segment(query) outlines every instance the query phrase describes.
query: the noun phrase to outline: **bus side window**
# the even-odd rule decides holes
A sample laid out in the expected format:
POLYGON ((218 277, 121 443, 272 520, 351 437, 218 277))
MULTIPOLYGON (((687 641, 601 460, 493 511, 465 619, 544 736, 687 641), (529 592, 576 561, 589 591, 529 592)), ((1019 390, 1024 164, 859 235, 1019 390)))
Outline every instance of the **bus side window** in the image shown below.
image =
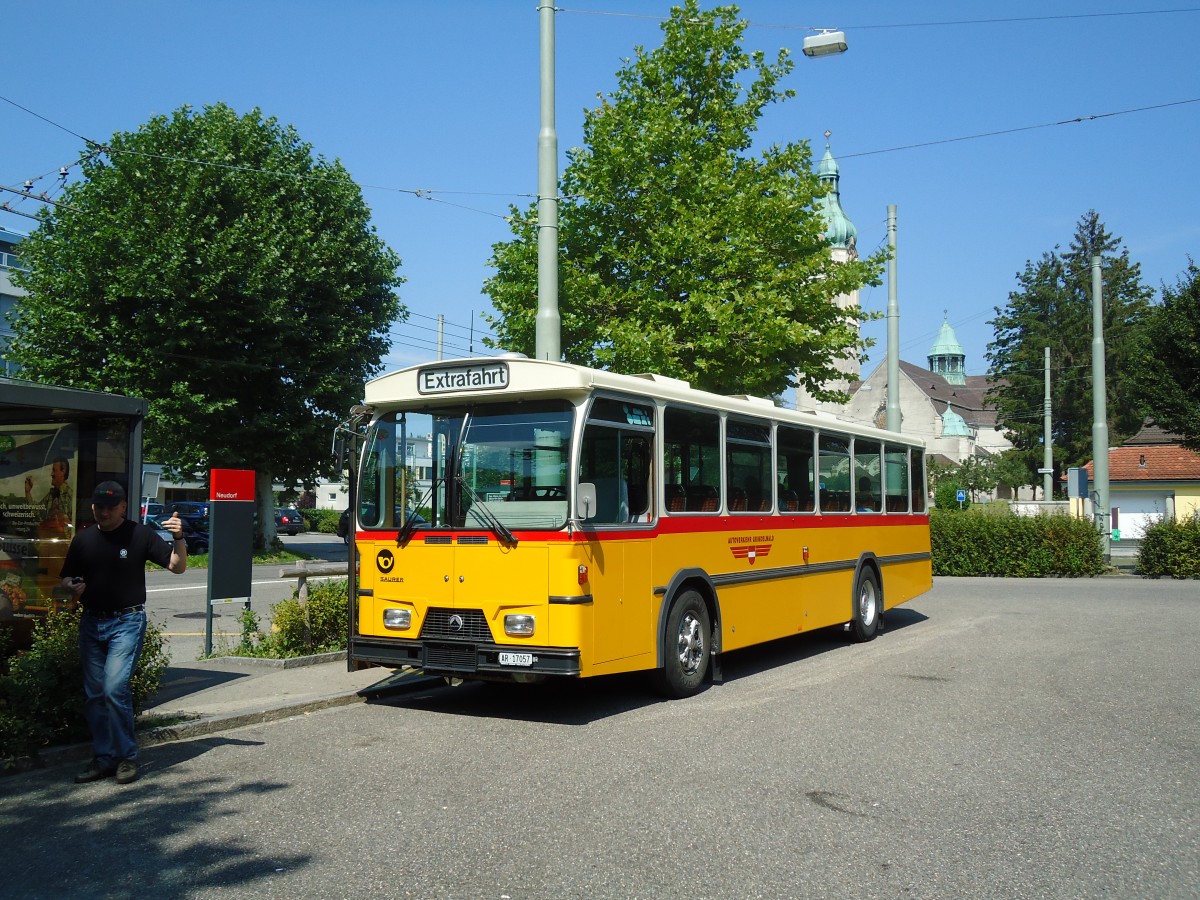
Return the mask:
POLYGON ((673 496, 674 488, 666 494, 667 511, 715 512, 719 508, 721 483, 720 418, 714 413, 668 406, 664 412, 663 459, 662 466, 668 485, 678 485, 685 499, 681 506, 673 496))
POLYGON ((596 513, 588 520, 590 524, 617 524, 650 520, 651 452, 653 434, 641 422, 651 418, 647 408, 602 397, 593 405, 581 446, 579 481, 594 484, 596 491, 596 513))
POLYGON ((811 430, 790 426, 781 425, 776 431, 777 451, 776 465, 779 483, 780 513, 813 512, 816 481, 814 467, 814 435, 811 430))

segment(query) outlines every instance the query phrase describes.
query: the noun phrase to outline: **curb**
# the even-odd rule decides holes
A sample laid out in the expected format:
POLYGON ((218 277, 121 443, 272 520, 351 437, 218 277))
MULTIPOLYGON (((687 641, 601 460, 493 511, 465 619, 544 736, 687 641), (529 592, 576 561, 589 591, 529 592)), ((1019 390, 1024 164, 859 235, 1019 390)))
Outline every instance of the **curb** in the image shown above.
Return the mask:
POLYGON ((282 658, 240 656, 233 655, 211 656, 189 662, 187 666, 210 664, 218 666, 230 665, 235 667, 252 668, 291 669, 346 660, 346 650, 341 650, 320 654, 296 657, 282 658))

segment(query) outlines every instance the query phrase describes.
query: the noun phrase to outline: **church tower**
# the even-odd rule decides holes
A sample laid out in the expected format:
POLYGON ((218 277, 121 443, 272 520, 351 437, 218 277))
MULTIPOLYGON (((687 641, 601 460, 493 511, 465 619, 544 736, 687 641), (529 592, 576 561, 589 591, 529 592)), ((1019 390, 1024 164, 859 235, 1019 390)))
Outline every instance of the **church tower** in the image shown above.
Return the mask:
MULTIPOLYGON (((829 245, 831 258, 839 263, 858 259, 857 243, 857 229, 843 210, 840 198, 840 169, 830 150, 829 139, 832 133, 825 131, 826 148, 817 170, 818 177, 828 192, 817 201, 817 209, 824 223, 824 235, 829 245)), ((829 383, 827 387, 848 392, 849 386, 861 378, 860 360, 856 352, 851 358, 836 361, 835 366, 842 375, 829 383)), ((859 290, 838 296, 834 301, 856 328, 858 324, 859 290)), ((815 401, 804 388, 800 386, 796 393, 797 408, 814 408, 836 413, 844 408, 840 405, 815 401)))
POLYGON ((944 377, 948 384, 965 385, 965 351, 957 339, 953 329, 949 324, 945 318, 928 355, 929 370, 944 377))

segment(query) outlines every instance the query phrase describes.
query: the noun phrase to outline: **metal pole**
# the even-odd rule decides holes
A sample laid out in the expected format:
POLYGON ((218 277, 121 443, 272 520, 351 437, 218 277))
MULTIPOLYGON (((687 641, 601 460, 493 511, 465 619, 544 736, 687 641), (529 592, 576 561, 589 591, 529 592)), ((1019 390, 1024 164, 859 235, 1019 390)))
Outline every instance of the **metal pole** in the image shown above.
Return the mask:
POLYGON ((437 358, 440 362, 443 358, 444 324, 444 314, 439 314, 437 321, 437 358))
POLYGON ((1051 398, 1050 369, 1050 348, 1046 346, 1044 356, 1044 423, 1043 456, 1043 501, 1049 502, 1053 499, 1052 489, 1053 481, 1053 460, 1051 418, 1052 403, 1051 398))
POLYGON ((1103 556, 1107 564, 1111 559, 1109 515, 1108 428, 1106 418, 1105 348, 1103 334, 1101 256, 1092 256, 1092 307, 1093 329, 1092 353, 1093 407, 1093 430, 1094 496, 1096 523, 1101 535, 1103 556))
POLYGON ((557 137, 555 127, 555 94, 554 5, 544 3, 538 7, 540 18, 540 112, 541 124, 538 142, 538 305, 535 334, 535 355, 537 359, 559 360, 561 356, 560 343, 560 319, 558 301, 558 233, 557 137))
POLYGON ((889 204, 887 210, 889 257, 887 322, 887 377, 886 426, 889 430, 897 432, 901 430, 901 415, 899 395, 899 315, 897 293, 896 226, 896 205, 889 204))

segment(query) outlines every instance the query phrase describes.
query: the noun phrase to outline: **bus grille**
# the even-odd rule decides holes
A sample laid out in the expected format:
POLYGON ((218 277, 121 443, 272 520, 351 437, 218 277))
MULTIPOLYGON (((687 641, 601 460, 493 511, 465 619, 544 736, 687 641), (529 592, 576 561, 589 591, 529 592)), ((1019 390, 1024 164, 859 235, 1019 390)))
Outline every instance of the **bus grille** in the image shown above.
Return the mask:
POLYGON ((476 648, 474 644, 459 644, 437 643, 430 642, 425 645, 425 654, 424 665, 425 669, 436 671, 475 672, 477 664, 476 648))
POLYGON ((493 639, 486 620, 480 610, 463 610, 440 608, 430 608, 427 612, 420 634, 421 639, 442 639, 460 641, 491 643, 493 639))

